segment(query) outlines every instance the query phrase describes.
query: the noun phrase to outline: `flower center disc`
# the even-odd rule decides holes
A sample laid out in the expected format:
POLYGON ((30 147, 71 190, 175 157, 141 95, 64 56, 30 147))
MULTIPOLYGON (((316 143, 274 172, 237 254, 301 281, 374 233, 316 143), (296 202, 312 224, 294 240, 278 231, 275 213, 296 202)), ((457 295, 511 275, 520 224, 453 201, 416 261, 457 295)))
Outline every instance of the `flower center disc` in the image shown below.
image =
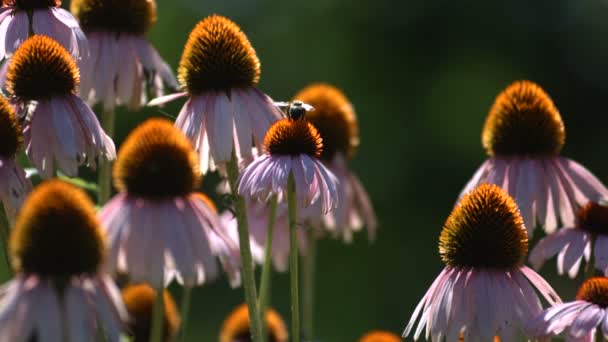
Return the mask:
POLYGON ((122 33, 138 35, 144 35, 149 31, 156 21, 157 17, 157 10, 155 0, 72 0, 71 7, 71 11, 78 19, 82 27, 85 32, 91 32, 100 31, 122 33))
POLYGON ((178 77, 183 89, 192 94, 198 94, 208 91, 224 91, 230 94, 230 89, 237 88, 247 88, 257 84, 261 73, 259 60, 254 50, 246 36, 236 24, 225 17, 213 15, 198 23, 191 33, 185 46, 178 70, 178 77))
MULTIPOLYGON (((150 334, 153 310, 156 297, 156 291, 146 284, 137 284, 125 287, 122 291, 122 295, 123 301, 132 319, 129 322, 130 331, 133 335, 135 341, 150 341, 150 334)), ((180 318, 174 300, 166 289, 163 293, 164 294, 163 335, 163 341, 171 341, 179 328, 180 318)))
POLYGON ((499 94, 490 110, 483 129, 482 138, 483 145, 490 156, 522 156, 531 157, 555 155, 559 154, 565 142, 565 128, 559 112, 550 98, 542 88, 536 84, 528 81, 516 81, 499 94))
POLYGON ((577 293, 576 298, 578 300, 583 300, 597 305, 603 308, 608 307, 608 278, 602 277, 593 277, 588 279, 582 284, 577 293))
POLYGON ((289 155, 294 156, 304 154, 317 158, 320 156, 323 150, 323 143, 320 135, 314 126, 305 120, 281 119, 271 126, 266 134, 264 142, 265 150, 272 155, 289 155))
POLYGON ((8 101, 4 96, 0 96, 0 158, 13 158, 17 153, 22 143, 22 137, 21 130, 14 108, 10 105, 8 101))
POLYGON ((445 223, 440 236, 439 251, 442 259, 447 265, 457 267, 475 267, 495 269, 512 269, 522 264, 528 251, 528 236, 516 203, 509 195, 500 188, 494 185, 482 184, 463 197, 453 210, 445 223))
POLYGON ((61 96, 76 92, 76 88, 79 83, 79 70, 76 64, 66 49, 53 39, 42 35, 35 35, 25 40, 10 59, 6 78, 7 88, 10 94, 24 101, 48 99, 55 96, 61 96))
POLYGON ((57 7, 61 6, 61 0, 3 0, 2 3, 5 6, 15 6, 21 10, 30 10, 44 8, 53 7, 57 7))
POLYGON ((13 262, 17 270, 42 276, 65 278, 79 275, 96 273, 102 261, 105 251, 104 241, 94 209, 93 203, 83 191, 62 181, 52 180, 40 184, 27 198, 18 217, 16 225, 11 235, 10 246, 13 262))
POLYGON ((346 157, 352 157, 359 143, 359 136, 357 119, 353 107, 346 97, 339 89, 327 84, 320 83, 310 85, 299 92, 293 99, 298 100, 308 104, 315 108, 306 114, 308 121, 313 124, 320 134, 323 140, 323 151, 320 158, 330 162, 338 151, 346 157))
MULTIPOLYGON (((245 303, 233 311, 224 322, 220 336, 220 342, 232 342, 236 341, 243 342, 251 341, 250 324, 247 307, 245 303)), ((268 309, 265 316, 266 329, 268 332, 268 341, 273 342, 286 342, 288 338, 288 333, 284 322, 277 312, 272 309, 268 309)))
POLYGON ((608 206, 607 206, 592 202, 590 202, 583 207, 577 212, 578 227, 594 234, 608 235, 608 206))
POLYGON ((116 188, 121 191, 126 191, 131 194, 144 197, 162 198, 188 195, 199 186, 201 178, 199 170, 199 164, 197 155, 187 137, 171 124, 168 120, 155 118, 146 121, 135 129, 127 138, 119 152, 113 171, 114 181, 116 188))

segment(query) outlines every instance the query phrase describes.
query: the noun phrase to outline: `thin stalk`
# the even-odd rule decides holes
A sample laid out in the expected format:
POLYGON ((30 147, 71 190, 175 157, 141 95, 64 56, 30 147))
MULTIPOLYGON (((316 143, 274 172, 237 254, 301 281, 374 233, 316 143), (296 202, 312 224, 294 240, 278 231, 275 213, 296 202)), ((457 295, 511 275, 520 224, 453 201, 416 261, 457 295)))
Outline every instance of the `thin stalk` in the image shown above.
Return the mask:
POLYGON ((317 246, 317 240, 311 227, 307 230, 308 240, 308 249, 306 254, 303 258, 303 270, 302 295, 303 307, 302 328, 306 340, 313 341, 314 339, 314 316, 315 282, 317 246))
POLYGON ((239 174, 237 158, 233 150, 232 158, 227 167, 228 178, 233 196, 239 239, 243 284, 248 311, 250 319, 250 325, 253 342, 263 342, 262 327, 262 322, 257 301, 257 292, 253 267, 253 260, 250 245, 247 216, 245 203, 243 197, 238 195, 237 186, 237 182, 239 174))
POLYGON ((10 225, 4 206, 1 202, 0 205, 0 237, 2 245, 4 260, 6 264, 7 273, 10 279, 14 274, 10 260, 10 257, 8 249, 8 244, 10 225))
MULTIPOLYGON (((258 302, 260 313, 265 318, 267 307, 270 301, 271 276, 272 272, 272 249, 274 233, 274 229, 276 220, 276 214, 278 202, 277 196, 273 195, 269 203, 269 207, 267 231, 265 246, 264 259, 260 284, 260 292, 258 302)), ((267 332, 263 324, 263 332, 264 340, 266 340, 267 332)))
MULTIPOLYGON (((99 205, 101 206, 107 202, 111 195, 112 187, 111 188, 112 176, 112 162, 108 160, 100 159, 99 164, 99 171, 98 176, 99 190, 98 197, 99 205)), ((112 139, 114 139, 115 117, 115 113, 113 109, 104 109, 101 118, 102 127, 106 134, 112 139)))
POLYGON ((180 341, 186 341, 186 334, 187 330, 188 320, 190 309, 192 291, 192 287, 184 287, 181 301, 180 310, 181 322, 180 337, 180 341))
POLYGON ((290 173, 288 181, 288 189, 287 193, 289 217, 290 245, 290 268, 291 290, 291 296, 292 330, 293 342, 300 342, 300 311, 299 304, 298 261, 297 230, 296 223, 297 212, 296 203, 296 193, 294 177, 292 173, 290 173))
POLYGON ((164 308, 164 288, 160 287, 162 288, 156 290, 156 297, 153 309, 153 314, 150 335, 150 342, 163 342, 164 308))

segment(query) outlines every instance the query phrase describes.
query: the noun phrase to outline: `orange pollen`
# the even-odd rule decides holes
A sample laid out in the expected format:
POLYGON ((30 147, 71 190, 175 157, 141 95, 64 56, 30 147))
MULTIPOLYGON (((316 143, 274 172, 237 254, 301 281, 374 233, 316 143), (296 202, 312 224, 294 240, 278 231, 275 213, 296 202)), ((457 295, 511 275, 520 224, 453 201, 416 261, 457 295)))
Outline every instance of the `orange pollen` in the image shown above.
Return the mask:
POLYGON ((402 342, 402 338, 390 332, 382 331, 372 331, 363 336, 359 341, 360 342, 402 342))
POLYGON ((24 101, 49 99, 55 96, 62 96, 76 92, 80 79, 79 70, 74 60, 66 49, 53 39, 43 35, 34 35, 23 42, 10 60, 6 77, 6 86, 10 95, 24 101))
POLYGON ((192 94, 198 94, 209 91, 226 91, 229 95, 232 88, 246 88, 254 86, 258 83, 261 72, 260 62, 254 50, 246 36, 236 24, 227 18, 217 15, 212 15, 197 24, 191 33, 185 46, 178 70, 178 77, 183 89, 192 94))
POLYGON ((269 129, 265 136, 264 143, 265 150, 272 155, 296 155, 305 154, 319 159, 323 150, 323 141, 317 129, 310 123, 303 119, 296 120, 290 119, 281 119, 273 124, 269 129))
POLYGON ((490 156, 519 156, 528 157, 551 156, 559 154, 565 142, 565 128, 561 117, 554 103, 543 89, 535 83, 528 81, 516 81, 499 94, 490 110, 483 129, 482 142, 485 149, 490 156))
POLYGON ((576 295, 576 299, 586 301, 597 305, 603 308, 608 308, 608 278, 602 277, 593 277, 586 280, 580 287, 576 295))
MULTIPOLYGON (((247 341, 251 341, 250 332, 250 324, 247 306, 246 304, 242 304, 235 309, 225 320, 221 329, 219 341, 222 342, 247 341)), ((267 309, 265 317, 266 331, 268 331, 268 340, 271 342, 288 342, 288 333, 284 321, 276 311, 272 309, 267 309)))
POLYGON ((20 125, 18 121, 17 116, 13 107, 4 96, 0 96, 0 158, 14 158, 22 144, 23 138, 20 125))
POLYGON ((306 87, 294 96, 294 100, 298 100, 311 105, 314 109, 306 113, 306 119, 315 126, 319 132, 323 140, 323 151, 320 159, 328 161, 332 160, 336 153, 341 153, 347 157, 352 157, 359 144, 359 129, 356 115, 353 107, 342 91, 331 85, 323 83, 316 83, 306 87))

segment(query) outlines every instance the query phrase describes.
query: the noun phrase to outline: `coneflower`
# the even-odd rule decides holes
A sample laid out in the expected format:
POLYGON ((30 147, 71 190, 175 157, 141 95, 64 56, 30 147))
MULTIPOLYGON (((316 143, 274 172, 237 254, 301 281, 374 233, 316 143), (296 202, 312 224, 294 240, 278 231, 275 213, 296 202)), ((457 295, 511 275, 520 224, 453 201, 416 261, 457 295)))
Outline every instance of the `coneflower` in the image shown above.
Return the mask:
POLYGON ((101 266, 105 257, 105 240, 92 203, 82 190, 61 181, 53 180, 40 184, 25 201, 11 236, 10 246, 13 264, 17 273, 14 279, 0 289, 0 341, 30 341, 34 340, 65 341, 84 341, 100 333, 109 341, 119 341, 124 321, 127 317, 119 292, 111 278, 104 273, 101 266))
POLYGON ((347 162, 354 154, 359 144, 359 132, 357 118, 353 107, 342 91, 331 85, 323 83, 316 83, 308 86, 295 95, 294 99, 311 105, 313 109, 306 113, 307 120, 315 126, 323 140, 323 151, 320 157, 326 167, 340 180, 338 188, 338 196, 340 200, 336 209, 326 214, 322 214, 318 209, 308 210, 306 216, 312 221, 313 225, 319 225, 333 233, 340 236, 347 242, 352 241, 352 234, 366 226, 369 238, 374 239, 377 226, 377 220, 370 200, 363 186, 356 175, 348 167, 347 162))
POLYGON ((0 41, 4 42, 0 46, 0 59, 10 58, 17 48, 32 34, 45 35, 57 40, 75 59, 88 58, 88 47, 87 40, 74 17, 67 11, 61 8, 61 0, 2 0, 0 11, 0 41))
POLYGON ((552 336, 556 336, 563 333, 566 341, 579 342, 586 342, 603 341, 608 338, 608 278, 602 277, 594 277, 586 280, 580 287, 574 301, 568 302, 554 306, 544 311, 526 325, 526 330, 531 337, 543 340, 549 340, 552 336))
POLYGON ((25 172, 21 166, 17 163, 16 158, 22 143, 22 132, 15 112, 13 108, 5 97, 0 96, 0 136, 2 140, 0 143, 0 198, 10 224, 14 223, 15 218, 18 211, 21 207, 26 196, 30 192, 32 187, 31 183, 26 177, 25 172))
POLYGON ((559 275, 567 273, 570 278, 576 278, 583 260, 587 263, 591 262, 594 264, 586 266, 601 271, 604 275, 608 275, 608 205, 600 203, 590 202, 578 210, 574 225, 565 227, 541 239, 531 251, 529 259, 533 266, 538 269, 542 266, 545 261, 557 255, 557 268, 559 275))
MULTIPOLYGON (((238 342, 251 341, 250 323, 247 306, 246 304, 242 304, 235 309, 225 320, 221 329, 219 338, 219 342, 238 342)), ((277 342, 288 342, 288 333, 284 322, 280 315, 273 309, 267 309, 265 316, 265 329, 268 333, 268 341, 277 342)))
MULTIPOLYGON (((136 284, 126 286, 122 291, 122 298, 130 318, 127 325, 129 334, 131 335, 133 342, 149 342, 153 313, 154 305, 156 297, 156 291, 147 284, 136 284)), ((173 299, 168 290, 163 291, 164 298, 163 341, 166 342, 174 341, 179 331, 180 325, 180 317, 173 299)))
POLYGON ((515 342, 527 323, 542 311, 542 305, 534 288, 539 291, 551 305, 562 302, 550 285, 536 273, 523 264, 528 250, 528 235, 516 203, 505 191, 494 185, 482 184, 465 195, 456 206, 445 222, 439 241, 439 253, 446 266, 433 283, 416 308, 404 333, 404 337, 410 334, 420 313, 420 320, 413 339, 417 340, 426 325, 426 339, 436 341, 457 341, 461 335, 465 341, 492 341, 496 335, 504 342, 515 342))
POLYGON ((402 341, 401 337, 398 336, 390 332, 386 331, 375 330, 377 331, 372 331, 366 334, 358 340, 360 341, 358 342, 400 342, 402 341))
POLYGON ((102 103, 106 112, 113 109, 116 104, 125 105, 132 109, 137 109, 147 102, 147 89, 150 89, 153 96, 157 97, 164 95, 164 83, 172 89, 177 89, 178 83, 170 68, 146 38, 148 32, 157 20, 156 0, 72 0, 71 11, 78 19, 89 40, 90 58, 82 60, 80 64, 82 79, 79 92, 92 103, 102 103))
POLYGON ((199 22, 190 34, 181 59, 178 71, 178 79, 184 92, 153 100, 149 105, 158 105, 187 95, 188 100, 182 109, 176 121, 176 126, 186 134, 199 152, 202 172, 214 167, 231 161, 233 149, 239 158, 251 160, 252 156, 251 148, 253 143, 261 146, 265 134, 270 125, 281 117, 281 113, 274 105, 271 99, 257 88, 261 73, 260 62, 247 37, 235 23, 225 17, 213 15, 199 22))
POLYGON ((590 201, 596 202, 608 195, 608 191, 595 176, 578 163, 559 155, 565 143, 565 127, 559 112, 553 102, 541 87, 529 81, 516 81, 499 94, 489 112, 482 134, 483 145, 490 158, 485 161, 462 191, 461 196, 480 184, 489 183, 503 187, 518 202, 526 227, 531 234, 538 223, 548 233, 555 231, 558 226, 573 225, 576 211, 590 201))
POLYGON ((219 274, 214 256, 222 254, 220 259, 234 285, 239 283, 238 252, 235 246, 219 227, 221 223, 214 209, 205 204, 195 192, 201 181, 197 156, 187 138, 168 121, 163 119, 149 119, 138 127, 128 136, 119 152, 114 168, 114 185, 120 192, 101 209, 99 216, 108 233, 110 253, 108 265, 112 273, 126 272, 132 282, 149 282, 156 290, 175 279, 186 287, 198 286, 213 279, 219 274), (221 237, 224 244, 221 249, 210 242, 211 234, 221 237))
POLYGON ((79 166, 86 165, 94 168, 98 157, 109 159, 115 158, 115 148, 111 139, 105 134, 93 112, 76 94, 80 78, 78 69, 75 62, 66 50, 58 43, 47 36, 35 35, 25 41, 17 50, 10 61, 7 76, 7 87, 10 97, 17 103, 18 112, 24 116, 24 137, 27 155, 32 163, 44 178, 52 177, 56 168, 69 176, 77 176, 79 166))

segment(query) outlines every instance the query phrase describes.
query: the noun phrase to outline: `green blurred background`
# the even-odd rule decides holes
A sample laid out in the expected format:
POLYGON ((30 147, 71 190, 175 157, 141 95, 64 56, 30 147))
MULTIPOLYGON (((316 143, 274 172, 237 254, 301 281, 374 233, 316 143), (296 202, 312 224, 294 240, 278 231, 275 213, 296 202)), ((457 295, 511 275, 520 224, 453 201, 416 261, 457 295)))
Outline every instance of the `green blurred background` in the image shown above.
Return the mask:
MULTIPOLYGON (((355 341, 368 330, 385 328, 400 335, 417 303, 443 267, 437 252, 438 234, 461 188, 485 158, 480 141, 481 128, 486 114, 496 94, 514 80, 529 79, 540 83, 553 98, 564 118, 568 135, 564 155, 581 162, 603 180, 608 179, 608 161, 606 157, 606 100, 608 96, 608 1, 578 0, 527 1, 376 0, 372 1, 318 0, 301 1, 257 0, 238 1, 158 0, 158 21, 149 38, 172 67, 176 68, 187 36, 197 21, 212 13, 222 14, 236 21, 248 35, 262 62, 261 89, 278 101, 289 99, 301 88, 311 82, 322 81, 332 83, 344 90, 354 104, 360 119, 361 146, 352 164, 372 197, 380 223, 377 242, 369 244, 365 234, 359 234, 351 246, 334 240, 323 240, 319 245, 316 319, 316 333, 319 341, 355 341)), ((230 289, 225 278, 195 290, 188 341, 216 341, 223 318, 243 299, 242 289, 230 289)), ((289 280, 287 274, 274 274, 272 304, 289 321, 289 280)), ((161 115, 157 109, 145 109, 138 113, 121 112, 118 117, 117 144, 138 123, 150 116, 161 115)), ((541 271, 565 299, 571 299, 580 280, 572 281, 555 276, 555 263, 552 259, 541 271)), ((183 102, 177 101, 162 110, 175 116, 183 102)))

